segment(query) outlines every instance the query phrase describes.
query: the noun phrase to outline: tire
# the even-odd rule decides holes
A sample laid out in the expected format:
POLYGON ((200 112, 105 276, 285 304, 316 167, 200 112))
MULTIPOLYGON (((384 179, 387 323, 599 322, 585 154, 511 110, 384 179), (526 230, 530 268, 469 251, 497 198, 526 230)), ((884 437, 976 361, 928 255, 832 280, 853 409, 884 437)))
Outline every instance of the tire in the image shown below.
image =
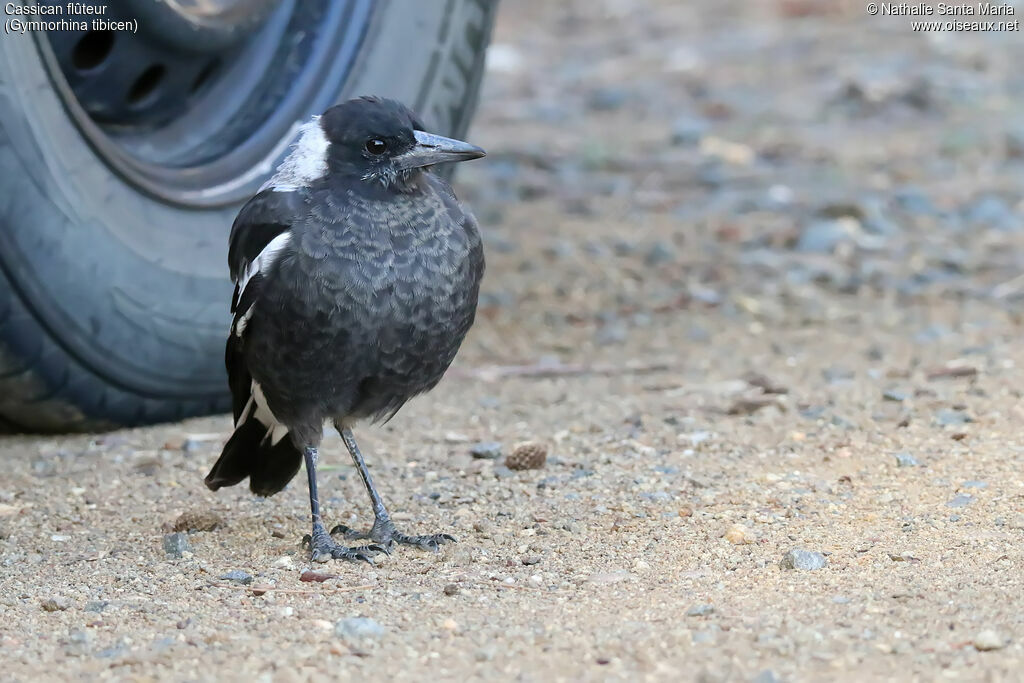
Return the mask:
MULTIPOLYGON (((229 410, 222 343, 230 322, 226 251, 227 236, 238 206, 185 207, 154 198, 113 171, 82 135, 52 78, 36 39, 28 35, 0 39, 0 422, 27 431, 84 431, 150 424, 229 410)), ((473 114, 496 2, 491 0, 391 0, 377 4, 336 101, 365 93, 397 98, 416 108, 440 134, 463 136, 473 114)))

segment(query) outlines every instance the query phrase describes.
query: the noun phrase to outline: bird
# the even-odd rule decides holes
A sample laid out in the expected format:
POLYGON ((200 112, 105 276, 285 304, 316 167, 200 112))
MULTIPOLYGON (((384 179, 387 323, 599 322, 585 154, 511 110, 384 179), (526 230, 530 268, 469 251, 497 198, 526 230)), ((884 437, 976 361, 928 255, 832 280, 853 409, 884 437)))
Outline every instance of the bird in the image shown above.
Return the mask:
POLYGON ((228 267, 235 286, 225 356, 235 427, 204 482, 213 491, 249 480, 250 491, 265 498, 282 490, 305 465, 313 529, 304 539, 315 562, 337 559, 371 561, 378 552, 390 553, 396 543, 435 551, 455 538, 447 533, 403 534, 395 526, 369 472, 352 430, 359 421, 389 421, 408 400, 433 388, 449 368, 474 320, 485 260, 478 222, 432 166, 484 157, 483 148, 429 132, 419 116, 397 100, 366 96, 336 104, 299 127, 295 144, 267 182, 239 211, 229 235, 228 267), (340 524, 327 531, 320 509, 316 469, 324 426, 329 419, 338 431, 367 491, 375 518, 372 527, 362 532, 340 524), (343 541, 369 541, 355 546, 334 541, 340 533, 343 541))

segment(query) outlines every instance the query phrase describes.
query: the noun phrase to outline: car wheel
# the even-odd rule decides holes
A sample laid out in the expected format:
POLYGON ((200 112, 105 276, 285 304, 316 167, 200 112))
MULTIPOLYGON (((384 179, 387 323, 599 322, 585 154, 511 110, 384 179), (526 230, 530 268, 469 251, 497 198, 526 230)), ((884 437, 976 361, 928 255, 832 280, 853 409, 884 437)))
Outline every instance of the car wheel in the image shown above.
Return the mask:
POLYGON ((57 25, 0 40, 0 424, 36 431, 90 430, 174 420, 229 409, 221 350, 230 319, 225 242, 237 208, 270 174, 293 140, 297 125, 337 101, 365 93, 393 97, 410 104, 441 134, 462 136, 472 117, 496 3, 489 0, 318 0, 222 0, 204 3, 162 3, 151 0, 125 0, 108 19, 136 20, 135 30, 108 31, 57 25), (191 7, 207 8, 205 15, 188 15, 191 7))

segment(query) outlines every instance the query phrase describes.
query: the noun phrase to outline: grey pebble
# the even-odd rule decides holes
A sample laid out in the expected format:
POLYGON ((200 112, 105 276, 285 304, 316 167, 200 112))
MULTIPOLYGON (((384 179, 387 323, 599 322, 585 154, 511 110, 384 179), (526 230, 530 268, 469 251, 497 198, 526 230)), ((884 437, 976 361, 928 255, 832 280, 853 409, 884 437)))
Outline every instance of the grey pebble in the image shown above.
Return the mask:
POLYGON ((827 561, 822 553, 800 549, 793 549, 784 554, 780 566, 785 569, 814 570, 821 569, 827 566, 827 561))
POLYGON ((500 458, 502 451, 502 442, 489 441, 487 442, 479 442, 471 446, 470 453, 473 458, 494 460, 500 458))
POLYGON ((916 467, 920 465, 919 461, 914 456, 908 452, 901 452, 894 454, 898 467, 916 467))
POLYGON ((972 422, 973 420, 966 412, 959 410, 944 409, 937 412, 935 416, 936 423, 943 426, 960 425, 972 422))
POLYGON ((629 96, 628 92, 621 88, 611 87, 600 87, 591 92, 587 99, 587 104, 588 108, 594 111, 612 111, 621 108, 626 102, 629 96))
POLYGON ((600 326, 595 333, 594 338, 595 343, 601 346, 608 346, 620 344, 625 342, 628 336, 628 327, 622 322, 618 320, 606 323, 600 326))
POLYGON ((963 488, 967 488, 984 489, 988 487, 988 483, 984 481, 977 480, 965 481, 961 486, 963 488))
POLYGON ((1021 228, 1022 223, 1011 206, 1000 197, 989 195, 982 198, 973 203, 966 209, 964 217, 968 222, 1006 232, 1015 232, 1021 228))
POLYGON ((58 597, 53 598, 49 598, 42 601, 40 605, 43 610, 47 612, 52 612, 63 611, 69 609, 71 605, 69 601, 64 598, 58 597))
POLYGON ((521 559, 522 564, 528 566, 539 564, 541 561, 541 555, 531 555, 523 556, 521 559))
POLYGON ((671 141, 673 145, 688 146, 697 145, 705 136, 709 130, 709 125, 707 121, 701 118, 685 117, 680 117, 673 122, 671 128, 671 141))
POLYGON ((651 246, 646 253, 644 259, 647 266, 654 267, 669 264, 675 262, 676 258, 676 253, 673 247, 669 244, 662 241, 658 241, 651 246))
POLYGON ((752 683, 782 683, 782 679, 771 669, 764 669, 752 679, 752 683))
POLYGON ((715 640, 715 633, 712 631, 700 631, 692 635, 692 640, 693 644, 713 644, 715 640))
POLYGON ((901 402, 905 401, 911 396, 908 392, 896 389, 888 389, 883 394, 883 399, 888 401, 901 402))
POLYGON ((698 604, 700 605, 695 605, 689 608, 686 613, 687 616, 706 616, 714 613, 714 606, 710 604, 698 604))
POLYGON ((232 570, 220 576, 219 579, 228 581, 244 585, 248 585, 252 583, 253 579, 252 575, 242 570, 232 570))
POLYGON ((443 590, 444 594, 448 596, 452 596, 456 595, 461 591, 458 585, 454 583, 451 583, 444 586, 443 590))
POLYGON ((102 612, 109 604, 109 602, 104 600, 99 600, 95 601, 90 601, 86 603, 84 607, 84 611, 98 613, 102 612))
POLYGON ((947 507, 954 508, 961 508, 965 507, 974 501, 974 497, 968 494, 962 493, 958 494, 952 499, 946 503, 947 507))
POLYGON ((855 223, 849 219, 843 220, 818 220, 807 225, 801 233, 796 244, 796 251, 807 253, 831 253, 841 243, 845 241, 852 241, 854 235, 851 231, 851 226, 855 223))
POLYGON ((373 619, 366 617, 353 617, 339 620, 335 625, 334 630, 335 635, 347 641, 365 641, 376 640, 382 637, 386 633, 386 629, 373 619))
POLYGON ((176 558, 181 558, 184 552, 190 552, 192 548, 186 533, 182 532, 165 534, 162 541, 164 551, 170 556, 176 558))

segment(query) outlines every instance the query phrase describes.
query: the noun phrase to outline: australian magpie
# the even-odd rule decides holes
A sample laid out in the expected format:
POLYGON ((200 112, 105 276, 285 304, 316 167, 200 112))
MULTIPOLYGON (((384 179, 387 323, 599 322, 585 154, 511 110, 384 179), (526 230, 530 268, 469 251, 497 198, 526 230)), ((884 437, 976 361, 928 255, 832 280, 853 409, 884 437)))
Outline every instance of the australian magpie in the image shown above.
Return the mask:
POLYGON ((421 120, 399 101, 364 96, 334 106, 301 127, 296 144, 268 182, 241 208, 230 233, 228 262, 235 287, 231 308, 234 315, 226 347, 226 363, 233 400, 234 431, 204 482, 213 490, 248 480, 253 493, 267 497, 283 489, 305 463, 312 516, 310 544, 314 561, 336 558, 369 560, 375 552, 389 552, 394 542, 434 549, 453 538, 447 534, 407 535, 396 530, 370 476, 350 428, 361 419, 388 420, 411 398, 434 387, 449 367, 474 319, 484 259, 477 223, 444 180, 430 171, 433 164, 481 158, 485 151, 473 145, 427 132, 421 120), (372 528, 363 533, 339 525, 327 533, 320 512, 316 475, 317 452, 326 419, 337 427, 369 494, 375 518, 372 528), (357 548, 337 544, 331 534, 371 541, 357 548))

